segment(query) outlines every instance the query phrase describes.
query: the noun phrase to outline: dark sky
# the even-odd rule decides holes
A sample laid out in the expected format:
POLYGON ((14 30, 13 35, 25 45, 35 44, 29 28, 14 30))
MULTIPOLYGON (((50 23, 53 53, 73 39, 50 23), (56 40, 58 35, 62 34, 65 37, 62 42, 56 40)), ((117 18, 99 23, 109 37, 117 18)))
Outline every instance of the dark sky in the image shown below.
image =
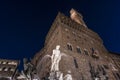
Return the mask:
POLYGON ((104 42, 105 47, 110 51, 120 53, 120 27, 120 0, 37 0, 7 0, 0 0, 0 58, 14 59, 23 60, 21 59, 25 57, 29 58, 34 56, 36 52, 38 52, 43 46, 45 37, 50 27, 58 12, 58 11, 62 12, 66 15, 69 16, 69 10, 72 8, 74 8, 80 12, 81 12, 88 27, 96 32, 100 35, 104 42))

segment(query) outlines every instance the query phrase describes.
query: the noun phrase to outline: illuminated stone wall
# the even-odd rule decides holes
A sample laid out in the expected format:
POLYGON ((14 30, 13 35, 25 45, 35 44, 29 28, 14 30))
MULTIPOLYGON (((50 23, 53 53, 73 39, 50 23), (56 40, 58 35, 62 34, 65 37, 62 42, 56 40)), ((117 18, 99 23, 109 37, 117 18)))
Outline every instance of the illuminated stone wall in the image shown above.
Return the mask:
MULTIPOLYGON (((109 54, 109 53, 104 46, 103 43, 102 39, 99 36, 99 35, 87 27, 86 26, 85 24, 78 23, 74 20, 68 17, 61 13, 58 13, 58 14, 49 31, 46 37, 45 43, 43 49, 35 55, 32 61, 33 64, 36 65, 37 71, 38 74, 41 79, 46 79, 49 77, 50 73, 51 64, 51 60, 50 56, 52 55, 53 48, 54 50, 57 45, 60 45, 60 50, 61 54, 65 54, 67 56, 63 56, 62 55, 61 60, 59 63, 60 70, 63 74, 64 77, 67 73, 68 75, 68 71, 71 71, 71 73, 73 80, 99 80, 97 79, 106 80, 118 80, 120 79, 118 76, 120 75, 119 70, 115 63, 112 60, 109 54), (117 79, 115 75, 117 75, 118 78, 117 79), (117 73, 117 74, 114 73, 118 72, 117 73)), ((83 23, 83 18, 81 18, 82 20, 83 23)))

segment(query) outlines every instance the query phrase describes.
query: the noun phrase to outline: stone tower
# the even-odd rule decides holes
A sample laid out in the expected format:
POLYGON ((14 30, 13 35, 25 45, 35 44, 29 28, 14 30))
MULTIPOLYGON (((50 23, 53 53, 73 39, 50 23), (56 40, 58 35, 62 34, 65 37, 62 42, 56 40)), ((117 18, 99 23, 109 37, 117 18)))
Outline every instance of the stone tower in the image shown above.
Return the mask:
MULTIPOLYGON (((51 65, 51 56, 53 52, 53 48, 54 50, 57 45, 60 45, 60 53, 62 54, 61 59, 59 63, 59 69, 62 74, 63 72, 63 77, 68 74, 70 73, 72 77, 72 80, 119 80, 120 78, 115 78, 114 73, 119 76, 119 71, 114 63, 109 56, 110 56, 109 53, 104 46, 103 43, 102 39, 99 36, 99 35, 87 27, 83 19, 82 15, 75 10, 71 8, 70 13, 70 17, 68 17, 61 13, 58 13, 58 14, 49 31, 46 37, 45 44, 44 42, 44 47, 37 53, 36 54, 33 59, 32 62, 36 67, 38 76, 39 76, 41 80, 46 80, 49 78, 51 71, 50 73, 51 65)), ((65 78, 64 80, 66 80, 65 78)))

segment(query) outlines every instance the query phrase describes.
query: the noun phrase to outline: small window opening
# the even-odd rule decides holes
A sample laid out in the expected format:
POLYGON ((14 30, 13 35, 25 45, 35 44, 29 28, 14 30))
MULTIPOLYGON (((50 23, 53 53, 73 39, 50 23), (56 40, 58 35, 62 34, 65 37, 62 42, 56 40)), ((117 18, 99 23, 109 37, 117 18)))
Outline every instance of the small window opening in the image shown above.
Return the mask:
POLYGON ((78 64, 76 59, 74 57, 74 63, 76 68, 78 68, 78 64))
POLYGON ((81 53, 81 51, 80 47, 78 47, 76 48, 78 53, 81 53))
POLYGON ((72 47, 71 44, 67 44, 67 46, 68 50, 72 51, 72 47))

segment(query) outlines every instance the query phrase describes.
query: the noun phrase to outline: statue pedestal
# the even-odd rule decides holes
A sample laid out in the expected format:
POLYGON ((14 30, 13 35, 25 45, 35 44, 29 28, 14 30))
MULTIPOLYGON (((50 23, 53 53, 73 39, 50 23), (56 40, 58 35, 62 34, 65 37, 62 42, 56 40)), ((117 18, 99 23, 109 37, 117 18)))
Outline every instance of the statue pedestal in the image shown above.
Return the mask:
POLYGON ((63 80, 63 73, 59 72, 61 71, 56 71, 54 72, 50 72, 49 80, 63 80))

